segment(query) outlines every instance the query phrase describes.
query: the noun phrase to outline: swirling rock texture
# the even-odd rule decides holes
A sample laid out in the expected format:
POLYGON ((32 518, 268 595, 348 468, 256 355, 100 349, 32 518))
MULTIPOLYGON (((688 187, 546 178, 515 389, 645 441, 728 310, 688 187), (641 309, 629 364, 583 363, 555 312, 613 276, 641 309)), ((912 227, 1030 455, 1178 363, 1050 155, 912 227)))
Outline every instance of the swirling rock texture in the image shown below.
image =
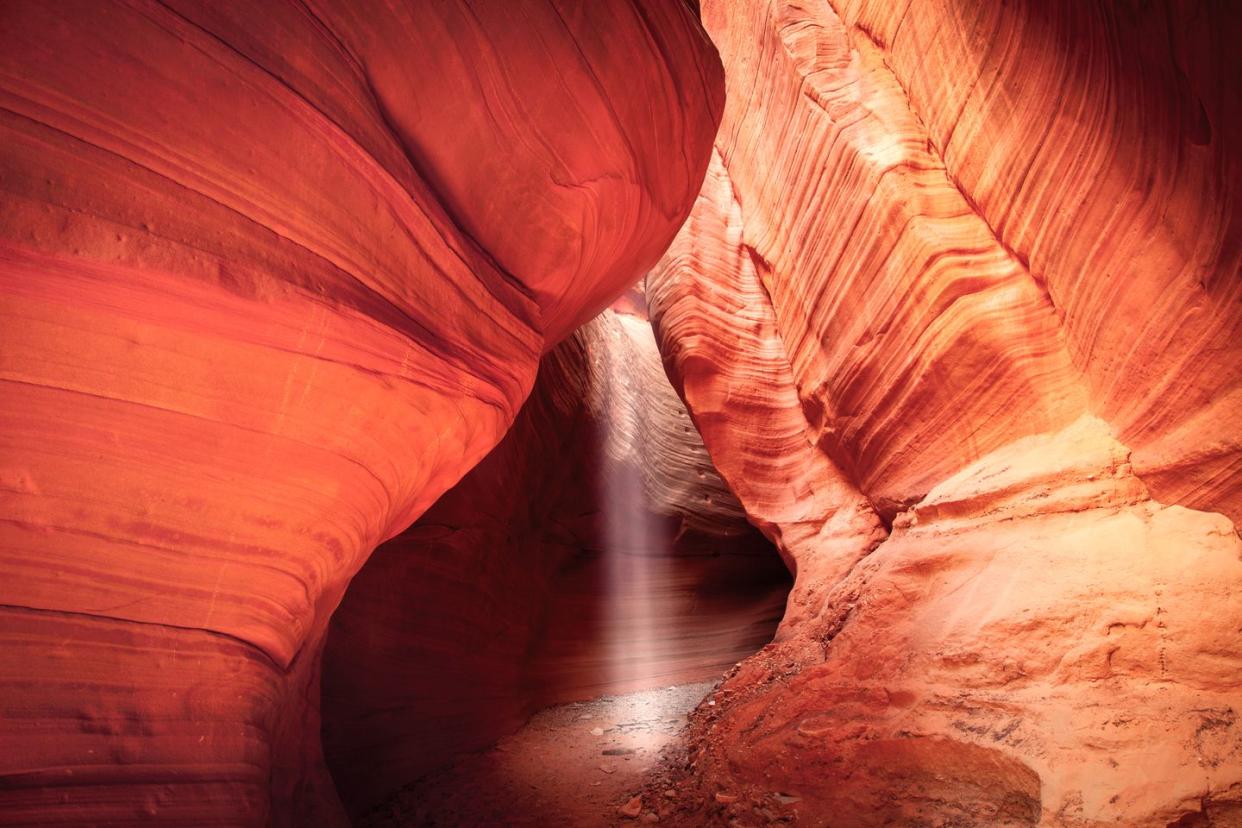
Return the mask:
POLYGON ((499 441, 531 387, 540 355, 638 278, 668 245, 698 190, 721 107, 720 64, 693 16, 679 4, 652 2, 559 3, 199 2, 3 3, 0 16, 0 824, 330 824, 344 817, 320 757, 318 669, 326 625, 348 582, 377 544, 404 529, 499 441))
POLYGON ((646 285, 662 353, 721 475, 798 572, 790 609, 775 643, 741 665, 696 716, 685 784, 702 792, 683 823, 794 817, 818 825, 1235 825, 1242 821, 1242 543, 1238 538, 1242 337, 1238 60, 1239 12, 1222 4, 1124 4, 754 0, 703 3, 702 18, 726 65, 726 109, 709 174, 690 219, 646 285))
MULTIPOLYGON (((408 530, 379 548, 352 584, 333 620, 325 654, 323 698, 325 749, 337 786, 352 812, 364 812, 381 798, 468 749, 479 749, 518 727, 533 711, 549 704, 713 678, 771 640, 788 588, 788 572, 770 544, 746 522, 740 506, 720 480, 666 375, 647 321, 607 310, 544 358, 532 394, 509 433, 491 454, 408 530)), ((634 309, 633 294, 622 304, 634 309)))

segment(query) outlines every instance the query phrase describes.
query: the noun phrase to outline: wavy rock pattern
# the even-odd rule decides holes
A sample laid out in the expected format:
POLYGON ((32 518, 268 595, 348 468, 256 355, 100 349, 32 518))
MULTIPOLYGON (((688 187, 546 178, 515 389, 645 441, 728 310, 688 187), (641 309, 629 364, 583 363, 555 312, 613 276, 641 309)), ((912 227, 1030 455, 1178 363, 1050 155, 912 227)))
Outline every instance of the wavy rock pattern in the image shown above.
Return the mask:
POLYGON ((329 824, 341 814, 319 755, 318 657, 329 615, 372 549, 415 519, 499 441, 532 384, 539 355, 641 275, 674 235, 697 190, 720 107, 719 63, 697 25, 679 4, 514 2, 473 9, 464 3, 273 3, 134 2, 120 5, 7 2, 0 11, 0 597, 5 617, 0 664, 0 824, 155 821, 179 824, 329 824))
POLYGON ((901 4, 768 2, 704 3, 703 20, 726 65, 726 109, 708 179, 685 228, 646 284, 661 349, 717 467, 751 517, 795 564, 799 579, 778 642, 739 667, 694 722, 696 784, 720 817, 698 810, 692 819, 748 818, 751 807, 792 810, 805 824, 1233 824, 1242 810, 1242 654, 1236 588, 1242 581, 1237 438, 1242 282, 1239 276, 1237 101, 1228 88, 1241 67, 1226 45, 1241 23, 1231 10, 955 1, 901 4))
POLYGON ((1242 419, 1242 368, 1236 352, 1242 329, 1242 219, 1234 200, 1242 175, 1236 141, 1242 110, 1232 79, 1241 67, 1229 44, 1242 33, 1242 15, 1225 5, 1191 8, 1172 3, 1134 12, 1074 3, 1021 3, 1006 11, 983 4, 940 3, 904 18, 876 3, 842 3, 842 22, 870 32, 923 124, 932 146, 976 211, 1046 291, 1061 321, 1070 357, 1085 379, 1090 409, 1106 420, 1133 453, 1134 466, 1161 499, 1242 517, 1242 448, 1236 424, 1242 419), (964 67, 950 84, 947 66, 964 67))
POLYGON ((833 584, 887 534, 873 508, 828 456, 816 449, 798 398, 791 368, 758 272, 767 266, 744 241, 742 214, 719 156, 713 155, 704 187, 685 227, 647 281, 649 304, 655 311, 653 322, 669 370, 714 461, 756 525, 776 544, 797 576, 797 587, 782 624, 787 632, 808 612, 807 600, 826 585, 833 584), (814 557, 792 554, 809 545, 818 549, 814 557))
POLYGON ((607 310, 544 358, 534 390, 510 432, 491 454, 408 530, 379 548, 354 582, 334 617, 325 654, 324 687, 325 746, 334 778, 351 809, 359 811, 465 750, 483 747, 520 725, 533 710, 554 703, 711 678, 769 641, 783 609, 789 575, 773 550, 745 520, 740 507, 718 476, 666 377, 647 322, 607 310))

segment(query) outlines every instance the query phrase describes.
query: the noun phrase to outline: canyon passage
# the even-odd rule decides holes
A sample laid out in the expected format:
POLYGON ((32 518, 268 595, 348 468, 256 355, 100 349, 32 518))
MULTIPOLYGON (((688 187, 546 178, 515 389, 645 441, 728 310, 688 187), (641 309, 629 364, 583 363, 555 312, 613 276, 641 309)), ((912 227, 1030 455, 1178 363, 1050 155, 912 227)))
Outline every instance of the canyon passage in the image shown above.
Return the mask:
POLYGON ((263 0, 6 0, 0 13, 0 825, 403 826, 1242 826, 1242 95, 1242 6, 1224 1, 986 0, 263 0))

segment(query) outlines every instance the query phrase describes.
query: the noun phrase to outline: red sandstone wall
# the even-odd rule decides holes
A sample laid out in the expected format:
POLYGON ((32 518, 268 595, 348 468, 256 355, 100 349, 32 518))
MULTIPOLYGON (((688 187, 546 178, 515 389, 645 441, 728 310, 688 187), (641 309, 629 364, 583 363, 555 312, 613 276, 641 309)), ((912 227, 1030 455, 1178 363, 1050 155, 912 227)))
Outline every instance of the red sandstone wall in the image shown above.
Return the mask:
POLYGON ((143 821, 173 824, 329 824, 341 814, 319 757, 318 660, 326 623, 348 583, 374 547, 413 521, 501 438, 530 388, 540 354, 627 286, 666 248, 697 190, 720 107, 719 63, 696 23, 679 4, 517 2, 470 7, 463 3, 136 3, 5 3, 0 9, 0 598, 0 823, 143 821))
POLYGON ((688 824, 788 811, 807 824, 1134 825, 1235 824, 1242 806, 1242 648, 1242 546, 1237 535, 1242 312, 1237 95, 1239 15, 1223 6, 933 2, 707 2, 702 17, 725 62, 727 102, 712 166, 691 218, 646 285, 665 360, 717 466, 751 516, 792 560, 799 576, 778 643, 744 664, 696 720, 693 782, 706 805, 683 816, 688 824))

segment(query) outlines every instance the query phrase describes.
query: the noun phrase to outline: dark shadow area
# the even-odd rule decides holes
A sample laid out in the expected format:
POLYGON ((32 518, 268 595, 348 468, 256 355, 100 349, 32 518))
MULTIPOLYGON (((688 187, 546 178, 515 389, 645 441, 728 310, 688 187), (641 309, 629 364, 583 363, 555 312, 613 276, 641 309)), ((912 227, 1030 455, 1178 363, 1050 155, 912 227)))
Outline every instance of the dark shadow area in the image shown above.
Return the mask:
MULTIPOLYGON (((324 656, 322 703, 325 753, 342 799, 356 818, 396 791, 467 752, 481 750, 522 726, 535 711, 554 705, 717 679, 725 669, 772 639, 791 580, 774 548, 748 522, 715 471, 666 377, 646 320, 608 311, 545 357, 534 390, 512 428, 494 451, 408 530, 380 547, 353 582, 333 619, 324 656)), ((571 770, 581 764, 567 754, 563 759, 571 770)))

